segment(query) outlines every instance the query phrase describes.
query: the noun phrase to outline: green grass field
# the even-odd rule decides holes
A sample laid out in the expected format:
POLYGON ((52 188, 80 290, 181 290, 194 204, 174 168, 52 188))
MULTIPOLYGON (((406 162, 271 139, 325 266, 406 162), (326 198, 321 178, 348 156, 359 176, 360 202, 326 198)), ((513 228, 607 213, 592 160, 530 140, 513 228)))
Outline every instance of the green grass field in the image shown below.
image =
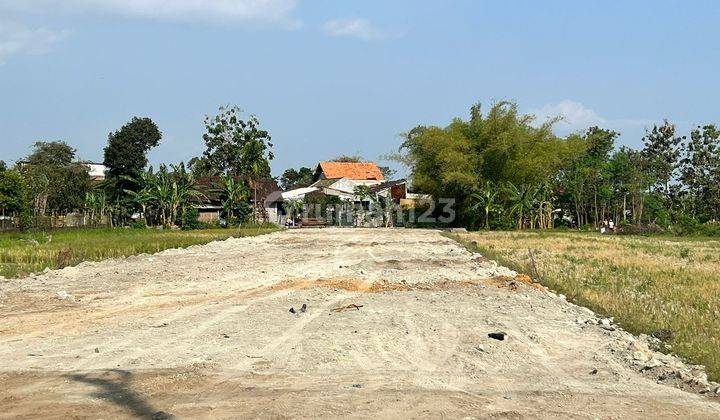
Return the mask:
POLYGON ((712 380, 720 380, 720 241, 711 239, 601 235, 593 233, 563 232, 484 232, 455 235, 447 235, 464 243, 467 247, 520 272, 532 274, 529 249, 533 249, 538 273, 544 285, 566 295, 573 302, 588 307, 605 316, 614 316, 617 323, 630 332, 649 334, 658 329, 670 329, 675 336, 667 342, 672 352, 694 363, 705 365, 712 380))
POLYGON ((146 229, 72 229, 33 233, 0 233, 0 275, 9 278, 22 277, 48 268, 55 269, 75 265, 83 261, 97 261, 109 258, 159 252, 166 249, 186 247, 234 237, 252 236, 271 232, 278 229, 272 226, 249 226, 240 228, 216 229, 184 231, 146 229))

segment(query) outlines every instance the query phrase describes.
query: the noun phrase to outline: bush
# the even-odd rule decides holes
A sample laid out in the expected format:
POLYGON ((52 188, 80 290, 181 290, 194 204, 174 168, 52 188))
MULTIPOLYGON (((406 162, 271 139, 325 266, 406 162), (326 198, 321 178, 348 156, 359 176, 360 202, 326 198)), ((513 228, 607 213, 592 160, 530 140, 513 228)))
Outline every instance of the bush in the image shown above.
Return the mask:
POLYGON ((134 220, 130 223, 130 227, 134 229, 144 229, 148 228, 146 220, 144 218, 140 218, 135 220, 134 220))
POLYGON ((183 230, 195 230, 208 228, 208 224, 204 222, 199 221, 199 211, 194 207, 186 210, 183 215, 180 223, 183 230))
POLYGON ((621 235, 646 235, 664 233, 665 231, 663 228, 655 224, 649 224, 645 225, 623 225, 616 228, 615 233, 621 235))
POLYGON ((706 236, 713 237, 720 236, 720 224, 713 222, 701 223, 696 219, 690 216, 685 216, 680 217, 675 225, 672 226, 672 233, 681 236, 706 236))
POLYGON ((677 222, 672 226, 671 230, 673 234, 680 235, 691 235, 697 232, 701 225, 698 220, 691 216, 685 214, 681 214, 678 218, 677 222))

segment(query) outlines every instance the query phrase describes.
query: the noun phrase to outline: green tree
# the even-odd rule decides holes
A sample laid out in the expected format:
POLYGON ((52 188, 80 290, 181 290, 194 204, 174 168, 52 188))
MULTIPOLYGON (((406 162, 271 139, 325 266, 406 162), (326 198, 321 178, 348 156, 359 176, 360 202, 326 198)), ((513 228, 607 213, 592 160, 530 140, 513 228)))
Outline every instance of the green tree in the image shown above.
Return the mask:
POLYGON ((471 196, 471 200, 475 203, 471 208, 471 210, 482 210, 484 214, 484 225, 485 229, 490 229, 490 214, 495 211, 500 209, 501 207, 499 203, 500 195, 500 189, 496 187, 493 183, 487 180, 479 191, 475 191, 471 196))
POLYGON ((393 159, 409 166, 413 187, 436 198, 454 198, 458 204, 458 222, 470 226, 477 219, 477 212, 471 209, 474 203, 471 195, 487 180, 499 185, 509 181, 515 185, 539 185, 544 182, 554 181, 561 169, 576 156, 579 142, 576 138, 570 140, 557 137, 552 131, 553 120, 537 125, 533 116, 520 114, 515 103, 505 101, 496 103, 484 115, 479 104, 471 107, 469 120, 455 119, 447 127, 418 126, 403 135, 404 139, 399 152, 393 159))
POLYGON ((245 178, 252 173, 257 173, 261 176, 266 177, 270 175, 269 161, 273 159, 272 144, 270 134, 261 128, 258 118, 252 115, 245 120, 241 118, 242 111, 238 106, 220 107, 218 115, 205 117, 206 132, 203 136, 206 148, 202 160, 202 165, 208 170, 215 173, 222 173, 245 178))
POLYGON ((332 162, 336 162, 355 163, 363 162, 365 161, 362 156, 358 155, 359 154, 351 155, 344 155, 344 154, 329 160, 332 162))
POLYGON ((676 177, 676 173, 680 164, 681 144, 685 137, 676 135, 676 127, 665 119, 662 125, 654 125, 652 129, 646 130, 646 133, 642 140, 644 144, 643 153, 649 164, 649 170, 656 180, 653 186, 657 188, 665 197, 668 209, 672 207, 671 183, 676 177))
POLYGON ((293 168, 290 168, 284 171, 279 180, 280 187, 286 190, 293 187, 305 187, 310 185, 313 181, 314 171, 310 168, 306 167, 302 167, 297 170, 293 168))
POLYGON ((128 221, 131 215, 136 211, 135 202, 129 194, 129 191, 137 192, 140 187, 134 180, 140 178, 148 164, 147 155, 148 151, 160 143, 162 134, 155 123, 149 118, 133 117, 129 122, 113 133, 108 135, 108 143, 104 151, 104 164, 108 168, 107 177, 104 186, 112 203, 114 217, 119 224, 128 221))
POLYGON ((517 221, 516 226, 518 230, 522 230, 526 225, 526 217, 532 210, 536 202, 536 197, 535 197, 537 190, 535 187, 525 184, 520 185, 519 187, 509 182, 506 186, 506 191, 508 196, 508 200, 510 204, 509 210, 509 214, 515 215, 517 221))
POLYGON ((0 171, 0 216, 7 217, 17 217, 21 228, 24 229, 30 227, 30 207, 28 193, 28 189, 24 177, 20 172, 13 170, 0 171))
POLYGON ((222 203, 223 211, 226 219, 232 223, 238 220, 238 207, 248 199, 248 189, 244 182, 240 179, 227 174, 222 174, 215 186, 215 192, 219 193, 222 203))
POLYGON ((681 161, 681 179, 684 183, 690 196, 691 204, 690 212, 693 217, 708 220, 717 220, 720 216, 720 131, 713 125, 705 125, 691 131, 690 138, 685 147, 685 154, 681 161))
POLYGON ((165 165, 161 165, 157 173, 153 172, 152 168, 142 174, 133 182, 141 187, 135 190, 127 190, 126 192, 142 210, 148 224, 156 220, 163 226, 168 227, 175 224, 182 224, 186 219, 185 214, 195 201, 207 199, 198 189, 193 172, 187 171, 184 163, 178 165, 170 165, 171 170, 165 165))
POLYGON ((60 140, 51 142, 36 142, 33 146, 33 151, 19 167, 27 181, 28 189, 34 205, 35 215, 56 214, 63 214, 83 208, 85 196, 91 187, 91 180, 88 167, 81 163, 75 162, 76 150, 60 140))
POLYGON ((162 134, 155 123, 149 118, 133 117, 131 121, 112 134, 108 135, 108 144, 104 151, 104 163, 108 170, 108 176, 112 178, 120 178, 124 176, 137 177, 147 167, 147 152, 158 145, 162 139, 162 134))

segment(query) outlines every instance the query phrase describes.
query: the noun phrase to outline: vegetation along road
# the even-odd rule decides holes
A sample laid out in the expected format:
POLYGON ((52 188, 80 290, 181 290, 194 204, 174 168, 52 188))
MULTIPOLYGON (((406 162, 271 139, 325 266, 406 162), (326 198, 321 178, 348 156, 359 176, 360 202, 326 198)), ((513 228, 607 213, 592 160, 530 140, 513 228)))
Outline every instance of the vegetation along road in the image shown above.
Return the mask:
POLYGON ((191 230, 187 231, 147 229, 74 229, 27 233, 0 233, 0 277, 21 277, 47 269, 57 269, 77 264, 83 261, 99 261, 104 259, 158 252, 167 249, 191 246, 234 237, 252 236, 278 230, 274 225, 258 226, 249 225, 238 228, 191 230))
POLYGON ((705 366, 712 379, 720 381, 720 326, 720 241, 700 238, 687 238, 602 235, 589 233, 557 232, 489 232, 465 234, 457 237, 472 249, 523 272, 532 273, 531 251, 534 257, 537 273, 544 284, 568 296, 572 301, 602 313, 614 316, 617 322, 633 333, 654 334, 662 339, 665 348, 705 366))
MULTIPOLYGON (((713 384, 706 381, 703 370, 653 350, 658 340, 630 335, 612 322, 570 302, 431 229, 328 229, 284 231, 99 262, 90 262, 21 279, 0 281, 0 407, 3 416, 63 418, 92 416, 165 418, 332 417, 574 417, 582 415, 592 418, 669 417, 719 418, 720 410, 713 384)), ((637 240, 638 250, 667 266, 685 257, 672 255, 672 243, 649 251, 637 240)), ((483 246, 498 252, 510 247, 510 233, 471 237, 483 246)), ((611 238, 557 236, 554 241, 583 249, 611 238)), ((554 274, 547 262, 558 258, 559 248, 551 246, 537 256, 543 276, 554 274)), ((703 245, 688 242, 689 254, 703 260, 703 245)), ((587 300, 603 293, 598 287, 587 287, 587 300)))

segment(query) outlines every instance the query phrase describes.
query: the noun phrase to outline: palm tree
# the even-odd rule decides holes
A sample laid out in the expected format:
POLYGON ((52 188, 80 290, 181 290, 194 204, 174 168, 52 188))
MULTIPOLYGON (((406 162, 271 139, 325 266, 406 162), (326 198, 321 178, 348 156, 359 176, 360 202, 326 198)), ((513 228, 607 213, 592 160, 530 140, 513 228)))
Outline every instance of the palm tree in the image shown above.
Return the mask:
POLYGON ((248 193, 246 185, 240 180, 230 175, 225 174, 220 177, 220 182, 216 184, 214 191, 218 192, 221 196, 223 208, 228 219, 235 219, 235 209, 239 203, 247 199, 248 197, 248 193))
POLYGON ((157 183, 157 179, 151 167, 148 171, 142 172, 137 179, 127 176, 122 176, 121 179, 131 182, 141 187, 137 191, 125 189, 124 192, 129 195, 139 207, 140 205, 141 213, 147 224, 150 225, 150 216, 148 207, 152 205, 154 198, 152 193, 153 185, 157 183))
POLYGON ((153 172, 152 168, 148 171, 141 173, 139 179, 133 181, 142 187, 137 191, 125 190, 141 208, 146 221, 150 225, 150 209, 155 210, 157 218, 162 226, 167 227, 171 226, 177 219, 180 211, 184 214, 193 199, 206 198, 198 189, 194 174, 185 170, 185 165, 182 163, 178 165, 171 165, 172 173, 165 165, 161 165, 157 173, 153 172))
POLYGON ((102 222, 107 212, 107 196, 104 191, 99 190, 95 190, 86 193, 85 202, 85 210, 86 214, 89 213, 89 222, 94 225, 102 222))
POLYGON ((247 143, 243 148, 242 152, 244 161, 248 163, 248 177, 253 189, 253 222, 257 223, 257 215, 259 211, 257 192, 258 194, 258 182, 263 175, 268 172, 268 163, 264 154, 265 148, 263 143, 259 141, 253 141, 247 143))
POLYGON ((481 190, 475 192, 471 194, 471 200, 476 203, 471 206, 471 210, 476 211, 481 208, 484 212, 484 225, 486 229, 489 229, 489 214, 493 211, 499 208, 497 201, 499 195, 499 191, 490 181, 486 181, 481 190))
POLYGON ((206 200, 207 198, 204 194, 197 189, 197 183, 193 172, 188 172, 183 162, 178 165, 171 165, 173 172, 172 194, 170 214, 172 222, 178 218, 178 210, 181 210, 181 220, 183 220, 186 212, 192 201, 197 199, 206 200))
POLYGON ((510 214, 517 216, 517 230, 523 230, 526 212, 530 212, 534 205, 536 189, 533 187, 523 183, 519 188, 513 184, 508 182, 506 187, 506 191, 509 197, 509 202, 511 203, 510 214))

